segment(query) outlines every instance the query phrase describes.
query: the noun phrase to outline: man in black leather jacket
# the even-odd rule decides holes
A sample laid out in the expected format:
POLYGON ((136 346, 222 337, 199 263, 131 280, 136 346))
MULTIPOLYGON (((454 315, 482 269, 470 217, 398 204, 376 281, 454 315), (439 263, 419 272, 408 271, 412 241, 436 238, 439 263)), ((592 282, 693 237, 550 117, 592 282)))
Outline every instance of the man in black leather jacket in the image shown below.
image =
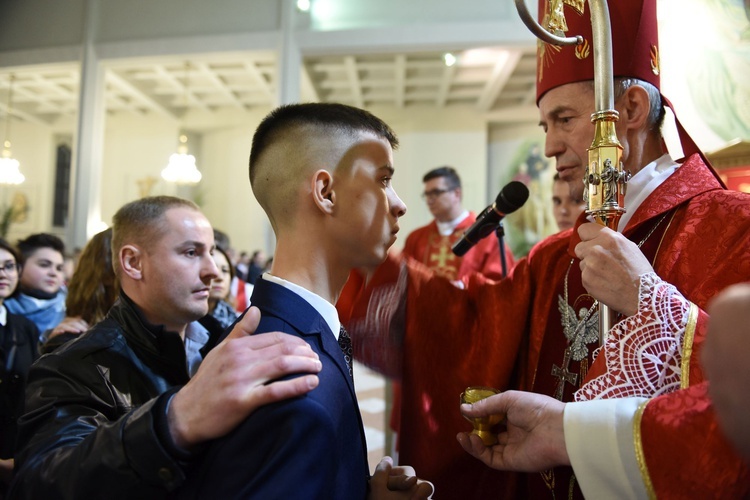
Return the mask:
POLYGON ((9 498, 164 498, 181 485, 195 457, 200 454, 202 443, 226 434, 258 406, 305 393, 318 385, 319 360, 307 344, 297 338, 276 332, 251 336, 260 318, 257 309, 250 309, 228 337, 203 358, 199 349, 207 339, 191 331, 195 321, 207 314, 209 285, 218 273, 211 254, 215 244, 211 225, 192 202, 162 195, 131 202, 120 209, 114 217, 113 263, 121 285, 121 295, 104 320, 86 333, 43 358, 30 371, 26 397, 26 414, 21 418, 16 459, 17 470, 9 498), (294 372, 306 375, 265 385, 269 381, 294 372))

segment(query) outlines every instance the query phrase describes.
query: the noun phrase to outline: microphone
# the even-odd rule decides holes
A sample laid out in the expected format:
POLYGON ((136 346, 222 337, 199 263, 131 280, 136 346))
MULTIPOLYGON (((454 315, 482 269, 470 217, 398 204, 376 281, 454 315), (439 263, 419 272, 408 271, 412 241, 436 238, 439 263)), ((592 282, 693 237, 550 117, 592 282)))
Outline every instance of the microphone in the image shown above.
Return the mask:
POLYGON ((489 206, 478 215, 476 220, 473 225, 466 230, 460 239, 456 242, 452 248, 452 252, 456 255, 460 257, 465 254, 482 239, 494 231, 506 215, 513 212, 521 207, 527 200, 529 196, 528 188, 521 182, 517 181, 512 181, 502 188, 500 192, 497 196, 494 203, 489 206))

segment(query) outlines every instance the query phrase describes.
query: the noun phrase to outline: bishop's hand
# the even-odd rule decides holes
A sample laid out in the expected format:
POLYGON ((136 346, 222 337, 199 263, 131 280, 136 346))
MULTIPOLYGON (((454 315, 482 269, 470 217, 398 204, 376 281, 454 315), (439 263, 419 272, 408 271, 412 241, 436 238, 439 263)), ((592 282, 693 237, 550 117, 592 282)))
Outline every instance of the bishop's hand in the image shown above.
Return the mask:
POLYGON ((461 405, 461 413, 468 418, 478 418, 493 415, 505 415, 507 431, 498 434, 498 443, 487 447, 478 436, 464 432, 457 435, 457 439, 465 451, 493 469, 526 472, 538 472, 557 466, 570 465, 564 438, 563 412, 566 404, 553 398, 535 393, 516 391, 507 391, 479 401, 471 405, 461 405))
POLYGON ((580 259, 583 287, 596 299, 626 316, 630 316, 636 313, 638 309, 640 276, 654 271, 651 265, 636 244, 617 232, 595 223, 584 223, 577 229, 582 241, 575 247, 576 256, 580 259))

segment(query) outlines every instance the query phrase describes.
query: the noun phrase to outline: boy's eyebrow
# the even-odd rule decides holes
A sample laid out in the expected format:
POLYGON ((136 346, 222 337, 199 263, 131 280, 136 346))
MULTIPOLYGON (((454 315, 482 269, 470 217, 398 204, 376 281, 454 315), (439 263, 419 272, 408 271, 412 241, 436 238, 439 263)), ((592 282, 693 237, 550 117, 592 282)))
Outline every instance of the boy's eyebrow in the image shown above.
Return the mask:
POLYGON ((395 170, 393 166, 391 165, 385 165, 381 167, 380 166, 380 170, 386 170, 390 176, 393 176, 395 172, 395 170))

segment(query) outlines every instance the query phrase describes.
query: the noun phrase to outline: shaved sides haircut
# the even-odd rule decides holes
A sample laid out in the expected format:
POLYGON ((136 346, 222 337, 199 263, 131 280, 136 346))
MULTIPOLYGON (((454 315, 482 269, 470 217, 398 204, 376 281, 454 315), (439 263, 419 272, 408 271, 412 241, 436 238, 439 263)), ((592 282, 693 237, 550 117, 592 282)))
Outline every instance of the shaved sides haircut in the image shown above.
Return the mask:
POLYGON ((337 103, 306 103, 280 106, 266 116, 256 130, 253 138, 249 164, 249 176, 254 195, 268 216, 275 230, 280 220, 292 220, 296 189, 300 189, 306 173, 321 169, 333 171, 346 150, 369 134, 388 142, 393 150, 397 148, 398 140, 392 129, 383 121, 365 110, 337 103))

